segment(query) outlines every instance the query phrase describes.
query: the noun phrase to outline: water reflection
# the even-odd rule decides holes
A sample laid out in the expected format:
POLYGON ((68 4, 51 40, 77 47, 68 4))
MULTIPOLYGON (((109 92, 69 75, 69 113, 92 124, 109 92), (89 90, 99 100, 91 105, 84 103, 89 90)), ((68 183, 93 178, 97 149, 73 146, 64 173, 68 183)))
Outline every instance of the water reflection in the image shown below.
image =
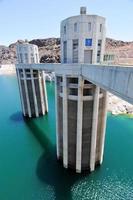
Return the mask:
POLYGON ((14 113, 10 116, 10 120, 16 122, 23 122, 23 116, 21 111, 19 111, 14 113))
POLYGON ((39 159, 37 164, 36 173, 39 179, 43 182, 54 187, 55 193, 55 199, 58 200, 70 200, 72 199, 71 192, 71 188, 73 185, 73 184, 82 179, 86 176, 86 173, 82 174, 76 174, 75 171, 69 170, 64 169, 60 163, 58 162, 57 161, 56 156, 56 152, 55 147, 51 142, 47 136, 47 134, 37 125, 35 121, 26 119, 25 121, 27 125, 32 132, 38 140, 43 147, 44 148, 44 152, 42 156, 39 159))

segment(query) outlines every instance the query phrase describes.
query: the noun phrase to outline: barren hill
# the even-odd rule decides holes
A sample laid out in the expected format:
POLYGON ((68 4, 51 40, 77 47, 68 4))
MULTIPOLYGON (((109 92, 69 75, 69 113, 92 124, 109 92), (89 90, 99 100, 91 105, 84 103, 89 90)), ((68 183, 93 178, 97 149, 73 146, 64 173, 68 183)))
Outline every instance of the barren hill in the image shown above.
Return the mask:
POLYGON ((107 38, 106 41, 106 52, 113 53, 115 56, 115 62, 116 64, 129 65, 133 65, 133 42, 126 42, 118 40, 114 40, 114 39, 107 38))
MULTIPOLYGON (((120 64, 133 65, 133 42, 126 42, 118 40, 107 38, 106 41, 106 53, 111 53, 115 54, 115 62, 116 64, 120 64)), ((32 44, 36 44, 39 48, 40 62, 53 63, 55 62, 56 63, 60 62, 60 38, 49 38, 45 39, 35 39, 29 42, 32 44)), ((10 45, 8 47, 0 45, 0 64, 12 64, 16 62, 16 44, 18 43, 14 43, 10 45)))

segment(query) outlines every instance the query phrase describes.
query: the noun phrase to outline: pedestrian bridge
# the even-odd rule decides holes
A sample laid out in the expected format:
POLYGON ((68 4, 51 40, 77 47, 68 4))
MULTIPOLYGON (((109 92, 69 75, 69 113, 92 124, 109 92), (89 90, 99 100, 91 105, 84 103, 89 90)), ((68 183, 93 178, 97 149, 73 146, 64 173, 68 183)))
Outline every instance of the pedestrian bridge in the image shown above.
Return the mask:
POLYGON ((132 104, 133 104, 133 66, 109 66, 81 64, 50 64, 44 63, 42 64, 20 64, 16 65, 18 69, 19 68, 32 69, 46 71, 51 72, 55 71, 55 74, 62 74, 74 77, 75 76, 79 75, 83 76, 83 78, 104 89, 115 95, 128 102, 132 104))

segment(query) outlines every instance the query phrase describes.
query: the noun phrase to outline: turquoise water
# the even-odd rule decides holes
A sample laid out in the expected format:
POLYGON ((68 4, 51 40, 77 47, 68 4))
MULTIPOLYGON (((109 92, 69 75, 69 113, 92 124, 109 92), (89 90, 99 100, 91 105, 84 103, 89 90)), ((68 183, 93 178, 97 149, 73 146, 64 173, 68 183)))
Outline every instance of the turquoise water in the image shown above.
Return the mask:
POLYGON ((109 114, 108 116, 107 125, 105 151, 103 165, 97 169, 94 173, 90 174, 77 175, 72 171, 66 170, 56 161, 55 142, 55 119, 54 96, 54 85, 50 83, 47 86, 49 105, 49 112, 47 116, 36 119, 24 120, 22 116, 16 76, 0 76, 0 89, 1 93, 0 98, 0 200, 91 200, 128 200, 133 199, 133 119, 121 116, 115 117, 109 114))

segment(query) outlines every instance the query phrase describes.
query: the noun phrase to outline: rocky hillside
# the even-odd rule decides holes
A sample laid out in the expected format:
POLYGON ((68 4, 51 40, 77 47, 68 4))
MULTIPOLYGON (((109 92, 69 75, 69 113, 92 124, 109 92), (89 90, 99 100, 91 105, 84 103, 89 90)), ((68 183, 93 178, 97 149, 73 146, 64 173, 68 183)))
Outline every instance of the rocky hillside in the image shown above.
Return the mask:
POLYGON ((114 40, 114 39, 107 38, 106 41, 106 53, 111 53, 115 55, 115 64, 132 65, 133 65, 133 42, 126 42, 118 40, 114 40))
MULTIPOLYGON (((58 38, 50 38, 46 39, 35 39, 29 42, 32 44, 36 44, 39 48, 40 62, 52 63, 56 63, 60 62, 60 39, 58 38)), ((111 53, 115 54, 115 64, 122 64, 133 65, 133 42, 126 42, 107 38, 106 41, 106 53, 111 53)), ((12 63, 12 64, 16 62, 16 43, 12 43, 14 44, 9 45, 9 47, 4 46, 0 46, 0 64, 8 64, 12 63)))
POLYGON ((11 46, 8 47, 0 45, 0 64, 14 64, 16 60, 16 50, 14 45, 13 49, 11 46))
POLYGON ((31 44, 34 44, 38 46, 39 47, 39 51, 40 61, 42 63, 59 63, 60 61, 60 39, 58 38, 50 38, 46 39, 38 39, 30 41, 31 44))

